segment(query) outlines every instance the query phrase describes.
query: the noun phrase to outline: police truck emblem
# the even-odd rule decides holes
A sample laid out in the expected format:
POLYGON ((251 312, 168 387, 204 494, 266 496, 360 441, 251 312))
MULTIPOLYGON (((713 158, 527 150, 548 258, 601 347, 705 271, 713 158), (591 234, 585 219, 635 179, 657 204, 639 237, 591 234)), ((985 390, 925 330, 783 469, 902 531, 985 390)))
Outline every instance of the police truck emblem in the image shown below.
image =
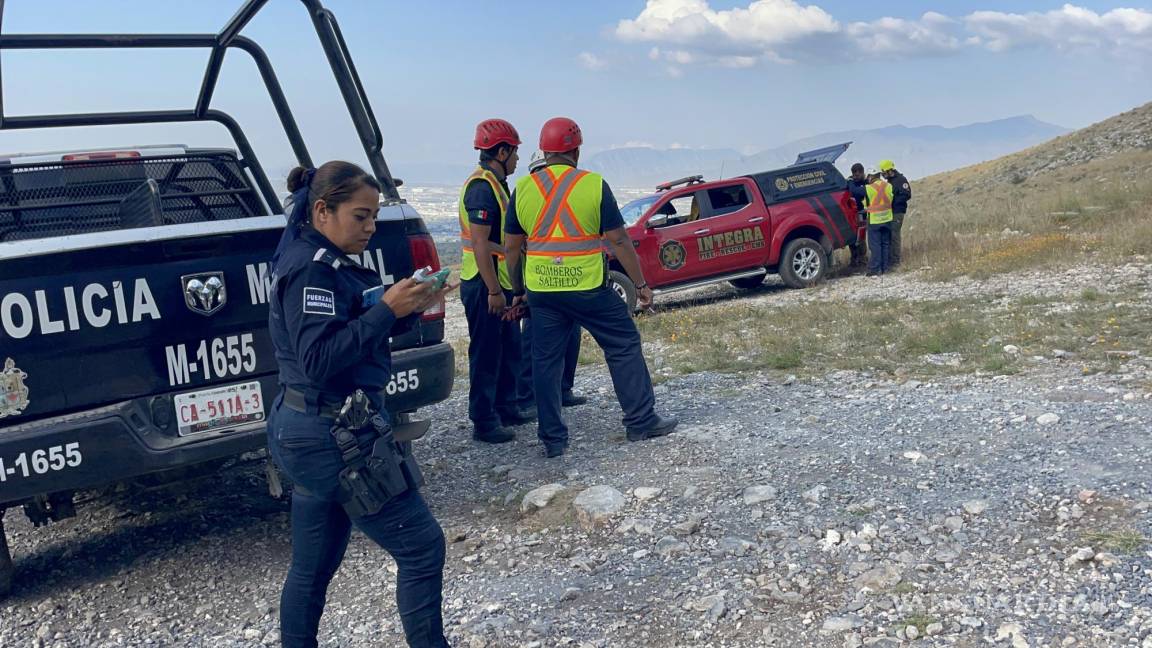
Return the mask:
POLYGON ((21 414, 29 404, 29 390, 23 381, 28 375, 16 367, 13 358, 6 358, 4 368, 0 375, 0 419, 21 414))
POLYGON ((190 310, 202 315, 211 315, 221 309, 226 303, 227 295, 223 272, 210 272, 181 276, 181 284, 184 290, 185 304, 190 310))

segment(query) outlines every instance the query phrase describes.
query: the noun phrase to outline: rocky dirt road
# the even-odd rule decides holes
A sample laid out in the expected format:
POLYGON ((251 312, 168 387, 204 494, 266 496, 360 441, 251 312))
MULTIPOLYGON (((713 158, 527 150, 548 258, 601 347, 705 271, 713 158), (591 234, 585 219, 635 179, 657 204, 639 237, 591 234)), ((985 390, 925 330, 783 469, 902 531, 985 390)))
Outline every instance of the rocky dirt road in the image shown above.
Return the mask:
MULTIPOLYGON (((530 427, 519 428, 520 440, 498 448, 469 441, 462 383, 452 399, 428 411, 438 424, 419 446, 429 484, 426 495, 450 536, 444 611, 456 646, 734 647, 739 646, 1152 646, 1151 446, 1152 359, 1138 354, 1112 373, 1084 375, 1073 357, 1037 357, 1015 376, 956 376, 920 382, 848 371, 795 379, 782 373, 696 374, 671 378, 657 387, 661 407, 684 421, 678 434, 653 442, 626 444, 604 368, 582 367, 577 384, 593 401, 570 412, 574 443, 564 459, 544 460, 530 427)), ((100 496, 75 519, 38 531, 10 512, 9 527, 18 570, 15 595, 0 604, 0 646, 255 646, 276 644, 276 604, 289 553, 287 507, 265 496, 261 467, 253 462, 183 486, 100 496)), ((357 534, 333 588, 323 626, 326 646, 403 646, 393 603, 393 566, 386 555, 357 534)), ((899 277, 912 294, 969 290, 960 284, 929 284, 899 277)), ((1148 267, 1138 266, 1130 282, 1147 288, 1148 267)), ((819 299, 815 292, 789 293, 786 299, 819 299)), ((870 280, 851 278, 865 291, 870 280)))

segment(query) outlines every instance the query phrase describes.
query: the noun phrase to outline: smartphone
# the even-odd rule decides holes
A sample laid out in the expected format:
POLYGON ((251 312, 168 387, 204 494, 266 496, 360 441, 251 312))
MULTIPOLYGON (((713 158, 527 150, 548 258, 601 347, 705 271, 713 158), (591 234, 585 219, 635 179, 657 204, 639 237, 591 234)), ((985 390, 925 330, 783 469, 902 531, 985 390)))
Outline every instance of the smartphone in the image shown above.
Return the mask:
POLYGON ((426 266, 417 270, 412 276, 413 280, 421 283, 434 282, 436 290, 440 290, 445 286, 450 275, 450 269, 446 268, 434 272, 430 266, 426 266))

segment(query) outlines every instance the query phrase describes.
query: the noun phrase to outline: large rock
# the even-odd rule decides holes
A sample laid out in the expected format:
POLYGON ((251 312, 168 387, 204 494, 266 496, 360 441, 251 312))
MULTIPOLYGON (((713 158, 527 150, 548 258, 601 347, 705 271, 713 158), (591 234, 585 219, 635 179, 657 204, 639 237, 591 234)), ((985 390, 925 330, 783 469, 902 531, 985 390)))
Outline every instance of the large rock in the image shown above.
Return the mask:
POLYGON ((863 627, 865 623, 864 619, 856 615, 848 615, 837 617, 829 617, 824 620, 821 629, 824 632, 831 633, 844 632, 863 627))
POLYGON ((621 492, 610 486, 602 485, 589 488, 580 493, 573 502, 580 524, 587 528, 592 528, 605 522, 624 508, 625 498, 621 492))
POLYGON ((742 497, 745 505, 755 505, 764 502, 774 500, 777 495, 777 491, 774 487, 766 485, 756 485, 747 487, 743 490, 742 497))
POLYGON ((858 588, 867 588, 876 591, 885 590, 895 586, 902 580, 902 573, 900 569, 891 565, 885 565, 871 569, 856 578, 855 583, 858 588))
POLYGON ((555 496, 567 489, 561 484, 552 483, 539 487, 528 492, 523 498, 520 505, 520 511, 523 513, 531 513, 548 506, 555 496))

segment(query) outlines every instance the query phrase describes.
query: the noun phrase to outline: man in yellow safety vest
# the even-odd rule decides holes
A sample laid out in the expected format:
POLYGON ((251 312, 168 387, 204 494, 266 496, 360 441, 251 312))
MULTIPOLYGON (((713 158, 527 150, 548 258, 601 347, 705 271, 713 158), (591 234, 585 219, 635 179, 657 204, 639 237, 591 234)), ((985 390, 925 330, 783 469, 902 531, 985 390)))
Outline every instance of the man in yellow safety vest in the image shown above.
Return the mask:
POLYGON ((600 175, 577 169, 583 136, 578 125, 571 119, 560 117, 547 121, 541 130, 540 149, 546 156, 547 166, 517 182, 505 224, 507 253, 516 305, 527 299, 533 318, 533 380, 539 416, 538 434, 548 458, 563 455, 569 443, 568 430, 561 413, 561 376, 565 349, 575 326, 586 329, 603 349, 620 405, 628 441, 639 441, 666 435, 674 429, 678 420, 657 415, 651 379, 643 357, 640 335, 624 302, 607 285, 603 246, 606 241, 637 288, 640 308, 650 307, 652 297, 611 189, 600 175))
POLYGON ((503 228, 509 201, 507 178, 516 168, 521 140, 515 128, 507 120, 489 119, 478 124, 473 145, 480 153, 479 164, 462 187, 458 206, 462 245, 461 276, 461 300, 464 306, 469 330, 469 417, 473 425, 473 439, 489 443, 501 443, 513 440, 515 435, 504 427, 526 423, 535 419, 534 409, 517 401, 516 377, 520 371, 521 349, 520 324, 504 317, 511 298, 503 228))
POLYGON ((892 237, 891 224, 893 217, 892 205, 894 193, 893 188, 883 176, 873 176, 865 189, 867 195, 865 211, 868 217, 868 234, 869 264, 867 276, 875 276, 886 273, 890 268, 890 254, 892 237))

